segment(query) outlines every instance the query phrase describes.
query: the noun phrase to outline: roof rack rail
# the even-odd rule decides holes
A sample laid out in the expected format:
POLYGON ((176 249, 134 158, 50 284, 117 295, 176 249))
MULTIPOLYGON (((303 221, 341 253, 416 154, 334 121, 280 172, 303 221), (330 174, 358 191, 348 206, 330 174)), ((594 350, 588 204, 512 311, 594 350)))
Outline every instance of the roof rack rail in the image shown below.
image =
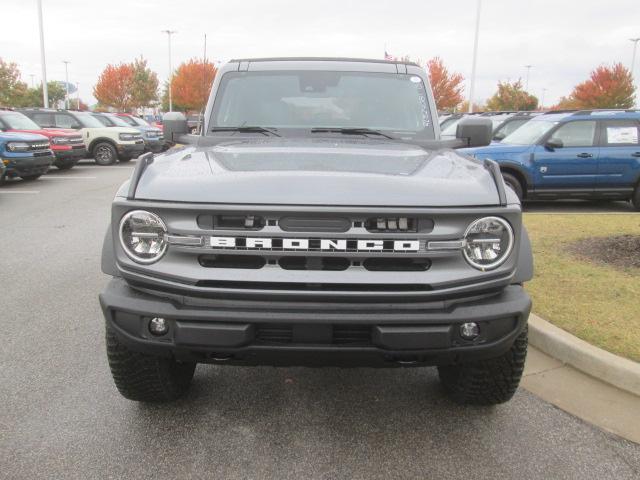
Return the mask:
POLYGON ((549 114, 556 114, 573 113, 577 111, 576 109, 561 109, 559 110, 548 110, 542 113, 546 115, 549 114))
POLYGON ((573 113, 573 115, 590 115, 596 113, 609 113, 607 112, 616 113, 636 113, 640 112, 640 109, 624 109, 613 108, 609 109, 588 109, 578 110, 573 113))

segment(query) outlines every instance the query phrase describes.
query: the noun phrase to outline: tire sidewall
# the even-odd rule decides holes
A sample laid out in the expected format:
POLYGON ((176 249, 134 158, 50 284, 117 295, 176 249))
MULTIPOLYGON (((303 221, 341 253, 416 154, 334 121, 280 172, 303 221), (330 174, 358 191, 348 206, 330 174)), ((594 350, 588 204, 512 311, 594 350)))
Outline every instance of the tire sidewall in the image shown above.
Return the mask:
POLYGON ((517 178, 512 175, 508 173, 503 173, 503 177, 505 184, 513 190, 516 194, 519 200, 522 202, 524 193, 522 184, 518 180, 517 178))
POLYGON ((117 160, 117 152, 115 148, 110 143, 104 142, 100 142, 94 147, 93 152, 93 156, 95 161, 97 165, 105 166, 114 164, 117 160))

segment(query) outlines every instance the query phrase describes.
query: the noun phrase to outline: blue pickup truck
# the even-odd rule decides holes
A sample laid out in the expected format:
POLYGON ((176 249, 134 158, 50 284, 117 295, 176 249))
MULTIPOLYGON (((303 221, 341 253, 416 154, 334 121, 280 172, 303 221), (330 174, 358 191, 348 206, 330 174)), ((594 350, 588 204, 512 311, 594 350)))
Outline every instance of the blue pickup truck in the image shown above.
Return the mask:
POLYGON ((506 182, 516 193, 521 200, 567 198, 629 200, 640 211, 640 110, 583 110, 579 111, 558 113, 550 112, 533 118, 497 144, 484 147, 459 150, 480 159, 490 158, 498 162, 506 182))
POLYGON ((0 171, 0 182, 7 178, 21 177, 24 180, 34 180, 48 171, 55 158, 50 146, 49 139, 43 135, 20 132, 5 132, 0 129, 0 160, 4 166, 4 171, 0 171))

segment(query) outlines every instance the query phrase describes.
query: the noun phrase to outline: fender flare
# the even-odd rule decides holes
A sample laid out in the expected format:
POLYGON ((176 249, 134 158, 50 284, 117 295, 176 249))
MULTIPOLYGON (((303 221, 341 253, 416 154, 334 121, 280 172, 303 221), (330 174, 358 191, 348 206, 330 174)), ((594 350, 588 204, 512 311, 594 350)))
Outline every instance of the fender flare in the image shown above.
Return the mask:
POLYGON ((521 230, 520 243, 518 256, 516 270, 512 283, 521 284, 532 279, 534 271, 534 264, 531 244, 526 227, 522 225, 521 230))
POLYGON ((101 258, 101 269, 103 273, 115 277, 119 276, 118 270, 116 265, 116 261, 111 226, 109 226, 106 231, 103 243, 101 258))
POLYGON ((89 145, 88 144, 87 151, 91 154, 89 155, 93 155, 93 150, 96 144, 101 143, 105 143, 105 142, 110 144, 116 149, 116 153, 118 149, 116 143, 114 140, 107 137, 99 137, 97 138, 92 140, 89 145))
POLYGON ((507 161, 500 161, 499 164, 501 170, 513 170, 520 174, 525 180, 527 184, 526 187, 531 189, 533 186, 533 177, 530 171, 529 171, 520 164, 515 162, 507 161))

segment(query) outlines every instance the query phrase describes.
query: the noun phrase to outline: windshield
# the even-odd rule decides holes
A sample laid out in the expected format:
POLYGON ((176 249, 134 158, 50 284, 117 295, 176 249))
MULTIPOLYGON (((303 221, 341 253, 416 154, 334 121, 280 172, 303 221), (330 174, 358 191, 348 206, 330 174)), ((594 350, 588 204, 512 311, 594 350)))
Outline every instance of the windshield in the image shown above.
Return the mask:
POLYGON ((41 127, 31 120, 31 119, 24 115, 16 112, 17 113, 7 113, 0 116, 0 119, 6 124, 9 129, 20 130, 41 130, 41 127))
POLYGON ((272 72, 230 72, 223 76, 215 101, 209 128, 222 127, 261 126, 281 129, 342 128, 365 128, 435 138, 425 87, 419 76, 363 72, 302 71, 277 71, 272 72))
POLYGON ((503 139, 501 143, 505 144, 520 145, 530 145, 535 143, 558 123, 557 122, 545 121, 529 121, 503 139))
POLYGON ((108 115, 105 115, 108 119, 110 121, 116 126, 123 127, 130 127, 130 124, 128 123, 120 117, 116 115, 110 114, 106 114, 108 115))
POLYGON ((74 112, 75 118, 80 122, 83 127, 88 128, 103 128, 104 124, 99 120, 89 113, 81 112, 74 112))
POLYGON ((117 117, 119 118, 124 121, 125 121, 131 125, 136 126, 150 127, 151 126, 148 122, 141 118, 137 117, 117 117))

